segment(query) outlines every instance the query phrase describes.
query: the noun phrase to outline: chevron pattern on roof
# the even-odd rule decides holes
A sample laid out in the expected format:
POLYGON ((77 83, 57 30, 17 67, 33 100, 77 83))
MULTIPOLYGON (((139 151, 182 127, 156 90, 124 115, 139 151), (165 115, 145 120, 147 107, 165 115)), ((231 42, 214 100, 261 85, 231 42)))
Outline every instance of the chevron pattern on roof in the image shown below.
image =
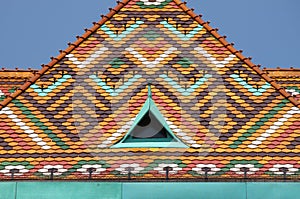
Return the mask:
POLYGON ((80 39, 45 67, 8 100, 2 102, 0 130, 0 179, 12 178, 10 173, 14 172, 14 178, 27 179, 45 179, 52 175, 56 178, 67 179, 84 178, 92 173, 95 179, 118 179, 127 175, 129 171, 136 178, 164 178, 166 168, 171 167, 169 173, 179 179, 195 179, 207 174, 216 178, 224 179, 244 177, 245 168, 250 178, 271 178, 277 175, 299 175, 300 161, 300 111, 295 100, 247 59, 231 46, 225 44, 224 38, 218 37, 216 31, 212 29, 182 3, 177 0, 124 0, 80 39), (131 127, 147 98, 149 81, 151 82, 152 98, 171 130, 189 148, 110 148, 123 138, 131 127))

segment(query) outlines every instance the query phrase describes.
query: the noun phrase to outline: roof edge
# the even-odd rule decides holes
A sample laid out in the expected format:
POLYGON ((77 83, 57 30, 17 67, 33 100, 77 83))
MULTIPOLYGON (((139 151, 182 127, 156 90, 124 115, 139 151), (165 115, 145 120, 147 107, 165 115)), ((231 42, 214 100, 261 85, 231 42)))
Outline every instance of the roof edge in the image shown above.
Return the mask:
MULTIPOLYGON (((94 23, 93 27, 89 29, 73 43, 69 44, 69 47, 65 50, 60 52, 58 56, 54 58, 46 65, 41 65, 44 67, 35 74, 32 78, 27 81, 15 92, 11 95, 7 96, 7 98, 0 103, 0 110, 5 107, 14 99, 20 95, 26 90, 34 83, 45 73, 56 64, 72 51, 106 22, 115 14, 126 5, 127 5, 130 0, 125 0, 121 1, 117 1, 117 6, 114 8, 110 8, 110 12, 106 15, 104 15, 100 21, 94 23)), ((193 12, 193 9, 189 9, 186 5, 186 2, 182 2, 181 0, 173 0, 183 11, 189 15, 201 25, 225 46, 229 51, 237 56, 241 60, 251 68, 264 79, 268 82, 287 99, 296 106, 300 109, 300 103, 297 101, 279 85, 272 79, 263 71, 248 58, 242 55, 242 53, 234 48, 233 45, 227 42, 224 36, 221 36, 217 31, 217 29, 214 29, 198 15, 193 12)))
POLYGON ((189 15, 195 20, 209 32, 225 46, 229 51, 235 55, 242 61, 252 69, 265 80, 273 86, 276 90, 280 92, 280 94, 290 101, 293 104, 297 107, 300 108, 300 102, 299 102, 290 94, 286 92, 284 88, 283 88, 278 84, 277 84, 275 80, 271 79, 268 75, 250 60, 250 58, 245 57, 242 53, 242 52, 235 49, 233 45, 226 41, 225 37, 220 35, 217 31, 217 29, 214 29, 198 15, 194 13, 193 9, 191 9, 186 6, 186 2, 182 2, 181 0, 173 0, 183 11, 189 15))
POLYGON ((21 69, 17 68, 13 69, 6 68, 2 68, 0 71, 1 72, 32 72, 32 73, 36 71, 38 71, 38 69, 26 68, 28 69, 21 69))
POLYGON ((55 58, 51 57, 52 60, 46 65, 42 65, 42 69, 38 70, 34 76, 28 80, 12 94, 8 96, 6 96, 6 99, 1 102, 0 103, 0 110, 7 106, 12 100, 16 98, 20 95, 26 90, 34 83, 44 74, 55 65, 60 61, 68 54, 72 51, 78 46, 86 39, 92 34, 96 31, 105 23, 115 14, 126 5, 127 5, 130 0, 124 0, 122 1, 117 1, 117 6, 114 7, 116 8, 109 8, 110 12, 106 15, 103 15, 102 18, 98 22, 94 22, 94 26, 89 29, 87 29, 85 33, 82 36, 78 37, 76 41, 72 43, 68 44, 69 46, 66 50, 62 50, 59 55, 55 58))
POLYGON ((294 67, 288 68, 282 68, 278 67, 276 68, 263 68, 263 71, 288 71, 286 72, 300 71, 300 68, 292 68, 294 67))

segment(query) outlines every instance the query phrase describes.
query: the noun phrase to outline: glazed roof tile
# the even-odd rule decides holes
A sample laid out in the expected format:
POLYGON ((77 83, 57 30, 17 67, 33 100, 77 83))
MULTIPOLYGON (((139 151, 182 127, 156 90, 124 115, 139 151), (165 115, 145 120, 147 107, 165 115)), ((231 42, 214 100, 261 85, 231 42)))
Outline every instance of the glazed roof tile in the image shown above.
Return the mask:
POLYGON ((9 95, 14 92, 21 86, 29 79, 33 77, 35 72, 38 72, 35 70, 30 69, 26 70, 22 70, 18 69, 12 70, 7 69, 4 69, 0 70, 0 94, 1 98, 0 99, 1 101, 5 99, 6 96, 9 95))
POLYGON ((27 179, 47 179, 52 173, 56 178, 69 179, 85 178, 89 175, 99 179, 119 179, 127 176, 129 171, 136 178, 156 179, 164 177, 166 167, 171 167, 170 174, 179 179, 196 179, 206 174, 219 179, 244 178, 245 168, 250 178, 271 178, 277 175, 298 175, 300 166, 300 131, 298 102, 263 71, 244 56, 182 2, 178 0, 123 0, 113 9, 66 50, 44 67, 14 93, 1 102, 0 145, 0 174, 2 179, 11 178, 14 171, 14 178, 27 179), (163 116, 172 131, 189 148, 110 148, 125 136, 147 99, 149 82, 151 83, 152 99, 163 116))
POLYGON ((294 68, 293 67, 289 68, 281 68, 277 67, 279 68, 264 68, 264 70, 268 75, 270 77, 275 80, 280 85, 298 101, 300 100, 300 69, 294 68))

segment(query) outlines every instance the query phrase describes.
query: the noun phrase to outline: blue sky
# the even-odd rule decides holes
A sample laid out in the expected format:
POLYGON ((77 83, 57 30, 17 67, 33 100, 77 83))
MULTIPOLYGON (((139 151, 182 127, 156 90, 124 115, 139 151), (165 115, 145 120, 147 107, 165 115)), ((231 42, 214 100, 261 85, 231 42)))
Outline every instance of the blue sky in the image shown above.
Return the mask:
MULTIPOLYGON (((75 41, 75 35, 83 35, 83 29, 92 27, 92 21, 98 21, 101 14, 108 14, 108 7, 113 7, 117 4, 115 0, 53 0, 49 1, 33 0, 11 0, 7 1, 1 1, 0 12, 0 67, 13 68, 17 67, 22 68, 40 68, 40 64, 47 64, 50 60, 50 56, 58 56, 58 50, 67 48, 67 43, 75 41)), ((300 0, 186 0, 189 7, 194 8, 197 14, 203 14, 203 19, 211 22, 211 26, 215 28, 219 28, 219 34, 226 35, 229 43, 233 42, 238 50, 243 49, 245 57, 252 56, 254 64, 260 64, 264 67, 300 67, 300 62, 298 58, 300 57, 300 25, 299 21, 300 17, 300 0)))

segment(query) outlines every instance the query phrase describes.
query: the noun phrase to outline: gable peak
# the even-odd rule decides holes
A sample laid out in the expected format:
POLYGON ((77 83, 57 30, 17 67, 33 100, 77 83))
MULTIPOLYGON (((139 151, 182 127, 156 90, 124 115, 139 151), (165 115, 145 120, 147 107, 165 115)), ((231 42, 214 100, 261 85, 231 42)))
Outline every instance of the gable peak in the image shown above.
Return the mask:
MULTIPOLYGON (((69 45, 67 49, 63 51, 55 58, 53 58, 51 62, 46 65, 43 65, 43 68, 38 72, 16 92, 0 103, 0 108, 3 108, 9 104, 12 100, 16 98, 29 88, 33 84, 38 80, 47 72, 67 56, 75 49, 85 41, 100 28, 104 25, 116 15, 124 8, 131 11, 138 7, 149 11, 149 8, 163 8, 166 12, 170 8, 175 8, 181 11, 188 16, 193 20, 198 23, 201 27, 214 37, 217 41, 221 43, 225 49, 229 51, 235 56, 239 59, 256 73, 263 79, 268 82, 283 96, 291 101, 294 105, 299 107, 300 105, 298 102, 274 81, 267 76, 257 65, 253 64, 249 58, 243 56, 241 51, 236 50, 233 45, 227 42, 224 36, 218 35, 217 29, 213 29, 208 23, 202 20, 200 16, 195 14, 192 9, 190 9, 185 5, 186 3, 179 0, 124 0, 122 1, 117 1, 118 5, 110 11, 107 15, 103 16, 99 22, 95 23, 93 27, 87 30, 85 34, 80 37, 79 36, 77 41, 69 45)), ((188 33, 185 29, 181 32, 177 31, 179 33, 184 33, 179 35, 184 36, 188 33)), ((188 34, 188 36, 193 36, 193 34, 188 34)), ((118 36, 118 31, 116 35, 118 36)))

